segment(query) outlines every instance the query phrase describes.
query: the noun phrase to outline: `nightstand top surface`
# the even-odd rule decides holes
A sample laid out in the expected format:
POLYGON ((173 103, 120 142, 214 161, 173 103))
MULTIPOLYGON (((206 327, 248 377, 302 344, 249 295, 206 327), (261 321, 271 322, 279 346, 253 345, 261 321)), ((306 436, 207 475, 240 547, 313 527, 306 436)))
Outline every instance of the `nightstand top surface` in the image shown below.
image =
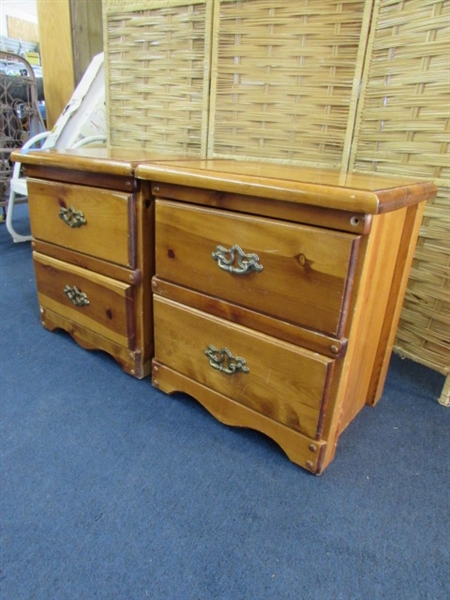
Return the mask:
POLYGON ((351 172, 345 173, 329 169, 268 163, 222 159, 198 160, 178 160, 169 159, 150 163, 141 163, 136 170, 136 177, 163 183, 186 185, 207 189, 257 196, 279 200, 343 210, 356 211, 371 214, 383 213, 432 198, 436 192, 436 188, 432 182, 384 175, 376 173, 351 172))
POLYGON ((330 169, 228 159, 199 159, 187 156, 165 155, 147 150, 85 146, 78 149, 58 150, 32 150, 25 154, 16 151, 11 154, 12 159, 27 165, 132 177, 155 182, 174 184, 231 193, 255 196, 276 200, 370 214, 384 213, 433 198, 437 192, 433 182, 368 172, 342 172, 330 169))
POLYGON ((105 147, 86 146, 76 149, 63 149, 31 150, 24 154, 17 150, 11 154, 12 160, 28 165, 101 173, 126 176, 133 176, 136 168, 139 164, 159 160, 171 160, 182 161, 184 157, 176 155, 161 156, 161 152, 153 152, 146 150, 116 148, 112 149, 105 147))

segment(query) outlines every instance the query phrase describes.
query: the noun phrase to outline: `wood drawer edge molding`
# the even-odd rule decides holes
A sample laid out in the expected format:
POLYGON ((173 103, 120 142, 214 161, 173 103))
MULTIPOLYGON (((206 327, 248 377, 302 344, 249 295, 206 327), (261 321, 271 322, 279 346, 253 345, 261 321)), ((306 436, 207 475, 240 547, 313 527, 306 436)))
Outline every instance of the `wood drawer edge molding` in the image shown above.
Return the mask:
POLYGON ((306 348, 332 358, 342 358, 345 354, 348 340, 344 338, 340 339, 325 335, 319 332, 303 328, 237 305, 233 305, 220 299, 163 280, 155 276, 152 280, 152 286, 153 292, 163 297, 200 310, 224 319, 230 319, 234 322, 242 324, 266 334, 306 348))

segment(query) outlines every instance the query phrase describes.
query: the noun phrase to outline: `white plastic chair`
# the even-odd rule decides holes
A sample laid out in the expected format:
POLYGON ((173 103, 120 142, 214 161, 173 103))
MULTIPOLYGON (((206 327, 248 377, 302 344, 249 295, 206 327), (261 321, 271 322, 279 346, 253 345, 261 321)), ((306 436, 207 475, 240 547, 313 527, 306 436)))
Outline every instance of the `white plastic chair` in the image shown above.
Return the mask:
MULTIPOLYGON (((8 231, 12 237, 15 243, 30 241, 32 237, 31 235, 22 235, 15 230, 12 222, 14 209, 17 197, 23 198, 28 196, 26 177, 21 177, 21 171, 22 165, 19 161, 14 164, 13 172, 10 181, 9 197, 7 206, 6 225, 8 231)), ((47 139, 51 133, 47 131, 36 135, 25 143, 21 148, 21 152, 25 153, 36 146, 40 146, 43 140, 47 139)), ((71 147, 76 148, 93 143, 106 142, 106 136, 101 135, 84 138, 71 147)))
MULTIPOLYGON (((104 107, 105 99, 104 68, 104 55, 102 53, 94 57, 84 75, 54 127, 51 131, 39 133, 28 140, 21 148, 21 152, 25 153, 32 149, 69 148, 76 148, 94 143, 106 143, 106 120, 104 107)), ((9 185, 9 196, 7 205, 6 226, 14 242, 23 242, 31 240, 32 235, 23 235, 15 231, 13 224, 13 215, 17 197, 24 199, 28 197, 26 178, 21 176, 21 162, 15 162, 9 185)))

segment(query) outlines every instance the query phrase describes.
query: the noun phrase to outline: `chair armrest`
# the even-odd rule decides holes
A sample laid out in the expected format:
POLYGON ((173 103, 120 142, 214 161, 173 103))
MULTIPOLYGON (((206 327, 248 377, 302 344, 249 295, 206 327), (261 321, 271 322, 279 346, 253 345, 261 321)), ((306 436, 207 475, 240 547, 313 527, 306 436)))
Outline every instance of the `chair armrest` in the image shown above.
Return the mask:
MULTIPOLYGON (((45 131, 47 132, 42 132, 32 137, 24 143, 20 150, 22 154, 26 154, 28 150, 29 150, 38 143, 45 139, 50 135, 50 131, 45 131)), ((19 180, 22 166, 22 163, 18 162, 15 162, 10 182, 10 186, 14 186, 14 180, 19 180)), ((17 190, 16 189, 17 193, 22 193, 17 190)))
POLYGON ((91 143, 98 142, 106 142, 106 136, 104 135, 93 135, 95 136, 90 136, 82 139, 75 143, 75 144, 71 147, 75 149, 91 143))
POLYGON ((32 137, 28 140, 23 145, 21 149, 22 154, 25 154, 27 150, 31 148, 36 144, 42 140, 46 139, 50 134, 49 130, 38 134, 32 137))

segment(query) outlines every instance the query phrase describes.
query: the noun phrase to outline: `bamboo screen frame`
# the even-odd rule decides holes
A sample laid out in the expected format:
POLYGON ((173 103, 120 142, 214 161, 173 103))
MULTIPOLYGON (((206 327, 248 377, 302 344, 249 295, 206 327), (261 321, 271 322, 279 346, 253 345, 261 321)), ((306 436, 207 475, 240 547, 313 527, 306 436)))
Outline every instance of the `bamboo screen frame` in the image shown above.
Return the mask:
POLYGON ((439 189, 437 197, 427 205, 415 255, 394 348, 402 354, 445 374, 449 372, 450 362, 450 149, 450 2, 441 0, 375 0, 374 19, 376 23, 369 40, 368 57, 362 83, 361 96, 349 168, 366 171, 433 179, 439 189))
POLYGON ((103 0, 105 29, 105 59, 107 74, 107 104, 111 146, 150 148, 165 153, 258 160, 401 175, 433 179, 439 187, 438 197, 427 205, 395 345, 397 351, 443 373, 449 373, 450 274, 449 111, 449 41, 450 3, 446 0, 200 0, 103 0), (166 54, 157 61, 148 59, 148 41, 156 36, 166 54), (180 28, 177 47, 171 34, 177 18, 180 28))
POLYGON ((124 0, 103 0, 106 80, 106 94, 108 134, 109 144, 113 147, 146 148, 166 154, 182 154, 201 156, 205 155, 208 117, 209 72, 212 0, 155 0, 135 2, 124 0))

